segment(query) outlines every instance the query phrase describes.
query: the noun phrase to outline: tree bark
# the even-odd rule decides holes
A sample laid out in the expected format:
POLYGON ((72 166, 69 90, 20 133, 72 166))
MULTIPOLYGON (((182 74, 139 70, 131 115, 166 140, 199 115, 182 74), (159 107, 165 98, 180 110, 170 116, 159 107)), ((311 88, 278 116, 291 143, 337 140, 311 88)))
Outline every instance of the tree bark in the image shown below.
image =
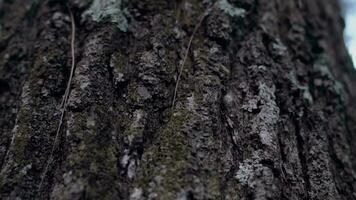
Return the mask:
POLYGON ((356 73, 343 41, 343 22, 337 0, 171 0, 72 0, 68 1, 46 0, 0 0, 0 170, 0 199, 7 199, 248 199, 265 200, 270 199, 313 200, 356 199, 356 139, 356 73), (65 109, 63 123, 60 128, 61 102, 67 86, 71 68, 71 11, 74 15, 76 33, 75 42, 75 71, 65 109), (59 127, 58 141, 54 138, 59 127))

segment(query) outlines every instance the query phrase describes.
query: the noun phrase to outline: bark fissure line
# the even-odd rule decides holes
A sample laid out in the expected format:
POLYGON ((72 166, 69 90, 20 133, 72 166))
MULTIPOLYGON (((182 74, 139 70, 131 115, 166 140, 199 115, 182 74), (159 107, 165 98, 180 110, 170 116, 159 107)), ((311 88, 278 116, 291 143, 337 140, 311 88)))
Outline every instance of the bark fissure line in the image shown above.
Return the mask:
POLYGON ((72 60, 71 65, 71 69, 69 79, 67 85, 67 87, 60 106, 61 108, 61 114, 60 119, 56 133, 55 138, 53 142, 51 151, 47 162, 44 170, 41 176, 41 181, 39 185, 39 192, 41 191, 42 187, 46 174, 53 159, 54 150, 55 150, 59 135, 62 125, 65 114, 65 110, 67 105, 68 97, 69 99, 70 87, 74 75, 75 63, 75 36, 76 30, 74 18, 72 11, 68 8, 69 12, 71 21, 71 44, 70 42, 71 48, 71 58, 72 60))
POLYGON ((305 188, 305 195, 304 199, 310 199, 309 195, 310 187, 311 189, 310 183, 310 179, 308 174, 307 163, 306 165, 307 160, 306 160, 304 147, 303 136, 302 138, 299 122, 299 120, 295 120, 294 125, 295 123, 295 131, 296 135, 297 145, 298 154, 301 166, 302 167, 303 177, 305 188))

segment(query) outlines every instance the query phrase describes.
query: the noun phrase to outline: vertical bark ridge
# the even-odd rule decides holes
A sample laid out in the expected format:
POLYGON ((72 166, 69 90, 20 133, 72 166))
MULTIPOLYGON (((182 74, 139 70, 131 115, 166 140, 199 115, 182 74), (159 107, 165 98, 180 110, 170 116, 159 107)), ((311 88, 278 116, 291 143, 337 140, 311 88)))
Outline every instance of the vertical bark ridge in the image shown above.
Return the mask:
POLYGON ((31 62, 31 59, 33 52, 29 51, 33 48, 26 45, 33 44, 34 32, 36 31, 31 30, 26 34, 22 33, 25 29, 29 29, 32 23, 27 20, 23 20, 28 12, 18 1, 12 6, 5 3, 1 6, 1 13, 3 13, 0 20, 2 25, 0 41, 1 57, 0 83, 1 105, 0 109, 1 109, 0 129, 1 134, 0 151, 0 169, 5 161, 5 156, 8 151, 12 136, 12 132, 17 114, 19 101, 21 93, 21 88, 23 84, 25 76, 31 62), (16 7, 20 8, 16 11, 16 7))
MULTIPOLYGON (((28 65, 26 81, 23 83, 19 106, 15 124, 12 133, 12 138, 6 158, 0 174, 1 180, 1 193, 2 197, 18 195, 24 198, 35 198, 37 191, 37 184, 30 184, 30 182, 35 183, 39 181, 39 174, 43 167, 42 163, 48 157, 48 151, 51 147, 53 133, 56 128, 58 116, 58 111, 55 104, 59 101, 62 91, 62 84, 64 81, 64 76, 67 58, 66 53, 68 38, 64 36, 58 37, 59 34, 67 35, 69 31, 63 15, 59 14, 56 20, 47 17, 52 16, 52 12, 62 12, 58 7, 52 10, 42 11, 39 19, 41 28, 45 29, 47 33, 41 32, 37 32, 41 46, 29 46, 28 52, 34 51, 33 55, 35 59, 28 65)), ((60 159, 60 156, 55 158, 60 159)))

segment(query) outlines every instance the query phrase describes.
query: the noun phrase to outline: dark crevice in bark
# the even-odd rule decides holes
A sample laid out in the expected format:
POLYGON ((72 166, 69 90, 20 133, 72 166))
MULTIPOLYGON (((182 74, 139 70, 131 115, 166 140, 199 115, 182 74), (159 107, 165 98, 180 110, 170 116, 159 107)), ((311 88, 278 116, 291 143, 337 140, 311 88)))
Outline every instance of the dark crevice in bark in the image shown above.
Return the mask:
POLYGON ((298 153, 299 158, 302 169, 303 175, 304 184, 305 188, 305 196, 304 198, 305 200, 310 199, 309 193, 311 189, 310 181, 308 172, 309 173, 307 164, 307 160, 305 156, 306 153, 305 146, 300 127, 300 119, 296 118, 298 119, 294 120, 295 132, 297 141, 298 153))
MULTIPOLYGON (((286 162, 286 153, 284 151, 285 146, 284 145, 281 140, 281 134, 283 134, 283 132, 279 131, 278 132, 277 136, 278 138, 278 144, 281 158, 283 163, 286 162)), ((281 130, 284 128, 284 127, 280 125, 279 127, 278 125, 280 131, 281 130)), ((282 123, 284 122, 279 122, 279 124, 282 123)), ((283 170, 282 168, 281 170, 283 170)))

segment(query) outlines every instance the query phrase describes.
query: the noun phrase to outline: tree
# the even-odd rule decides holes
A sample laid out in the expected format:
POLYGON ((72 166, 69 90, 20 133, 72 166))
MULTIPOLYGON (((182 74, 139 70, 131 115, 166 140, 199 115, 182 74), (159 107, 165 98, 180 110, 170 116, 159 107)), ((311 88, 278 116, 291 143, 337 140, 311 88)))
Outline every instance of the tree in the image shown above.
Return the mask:
POLYGON ((56 1, 1 0, 0 69, 0 199, 267 199, 356 199, 355 153, 356 113, 356 74, 343 42, 343 22, 337 0, 215 0, 177 0, 173 1, 155 0, 86 0, 56 1), (75 64, 74 76, 69 82, 73 60, 75 64), (68 90, 68 100, 63 98, 68 90))

